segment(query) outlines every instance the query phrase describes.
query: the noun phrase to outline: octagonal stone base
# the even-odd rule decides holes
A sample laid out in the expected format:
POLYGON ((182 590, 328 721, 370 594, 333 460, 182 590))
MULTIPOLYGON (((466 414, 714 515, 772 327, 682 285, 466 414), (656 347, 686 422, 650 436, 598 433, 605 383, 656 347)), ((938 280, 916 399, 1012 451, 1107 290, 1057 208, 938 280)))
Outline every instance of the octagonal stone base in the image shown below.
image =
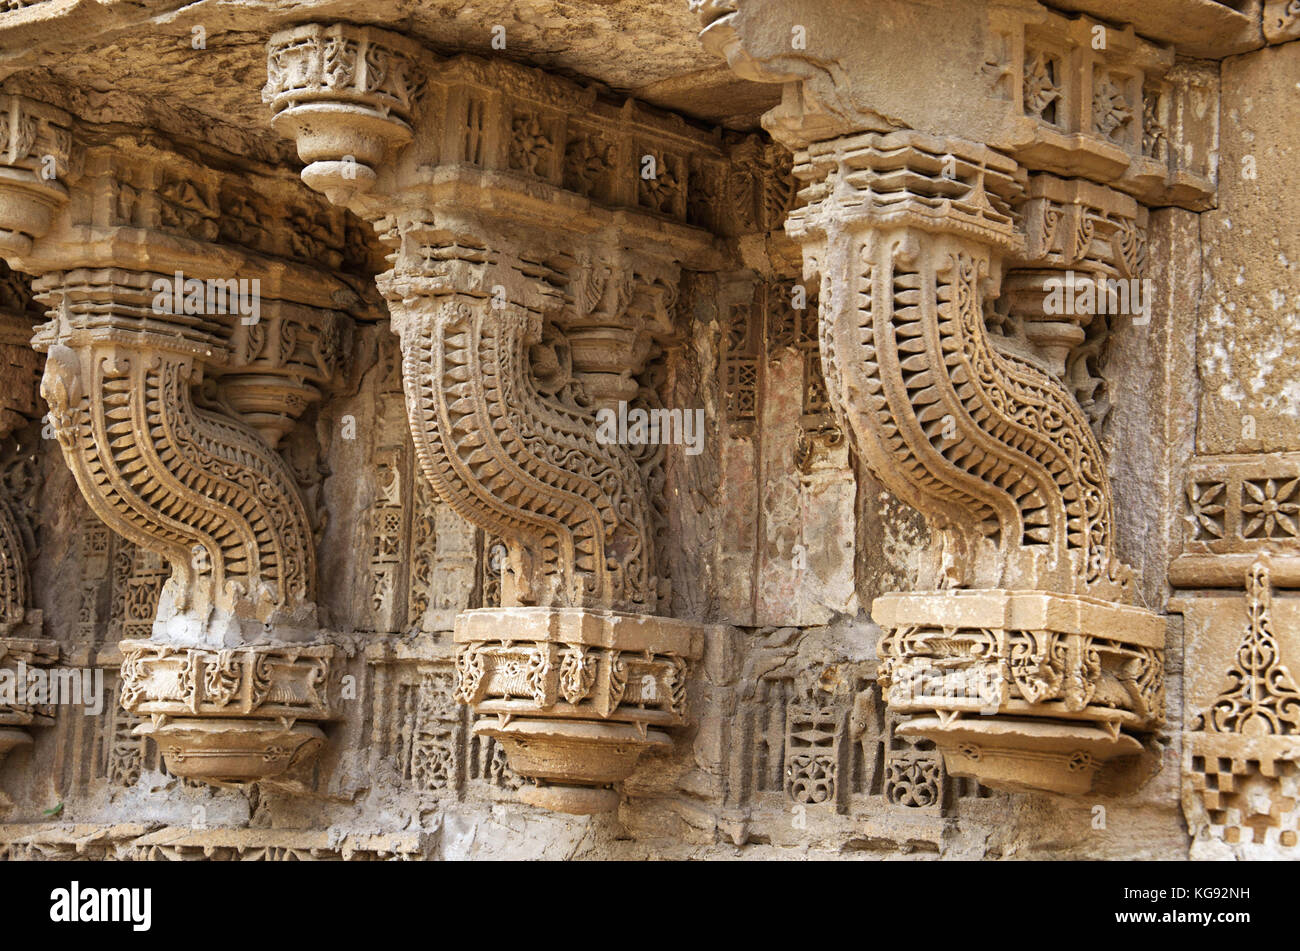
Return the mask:
POLYGON ((942 752, 949 772, 997 789, 1082 795, 1090 789, 1099 765, 1110 759, 1141 753, 1143 745, 1126 731, 1148 732, 1164 721, 1163 618, 1143 609, 1083 596, 1021 590, 949 590, 881 596, 872 606, 873 616, 886 631, 879 648, 882 695, 890 709, 905 716, 897 732, 933 740, 942 752))
POLYGON ((520 791, 520 799, 549 809, 584 814, 614 809, 620 798, 611 786, 629 777, 644 751, 672 747, 665 729, 684 722, 688 664, 702 652, 702 625, 666 618, 606 611, 519 607, 466 611, 456 618, 458 699, 473 706, 480 718, 473 733, 492 738, 503 747, 513 770, 533 783, 520 791))
POLYGON ((278 721, 233 719, 180 719, 158 724, 148 723, 136 728, 135 735, 150 736, 157 743, 169 772, 179 777, 207 782, 230 783, 251 782, 279 777, 313 757, 323 745, 324 735, 320 729, 310 724, 286 725, 278 721))

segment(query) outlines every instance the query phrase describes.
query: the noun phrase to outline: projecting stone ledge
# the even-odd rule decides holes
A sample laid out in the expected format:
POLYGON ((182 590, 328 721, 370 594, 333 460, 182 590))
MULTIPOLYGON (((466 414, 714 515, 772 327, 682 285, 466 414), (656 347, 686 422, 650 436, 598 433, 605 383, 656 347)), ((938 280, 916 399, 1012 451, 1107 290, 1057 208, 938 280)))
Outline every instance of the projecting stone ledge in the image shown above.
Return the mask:
POLYGON ((473 732, 495 738, 506 750, 512 769, 534 782, 519 792, 524 801, 558 811, 582 814, 614 810, 620 798, 611 787, 629 776, 643 752, 671 748, 672 740, 664 730, 685 723, 688 665, 702 654, 706 625, 662 617, 572 608, 517 607, 467 611, 456 618, 458 697, 481 717, 473 732))
POLYGON ((329 720, 328 675, 334 648, 328 645, 262 646, 220 650, 168 646, 149 641, 122 641, 122 704, 129 713, 152 718, 135 732, 155 739, 171 774, 212 783, 249 782, 279 777, 311 759, 324 743, 324 733, 311 722, 329 720))
POLYGON ((1079 795, 1089 790, 1098 767, 1107 760, 1142 753, 1143 746, 1130 732, 1151 731, 1164 722, 1164 618, 1143 609, 1080 596, 1029 591, 949 590, 936 592, 886 595, 873 602, 872 615, 886 632, 881 640, 879 680, 890 709, 909 716, 898 728, 899 734, 931 739, 941 750, 949 774, 976 779, 991 788, 1079 795))

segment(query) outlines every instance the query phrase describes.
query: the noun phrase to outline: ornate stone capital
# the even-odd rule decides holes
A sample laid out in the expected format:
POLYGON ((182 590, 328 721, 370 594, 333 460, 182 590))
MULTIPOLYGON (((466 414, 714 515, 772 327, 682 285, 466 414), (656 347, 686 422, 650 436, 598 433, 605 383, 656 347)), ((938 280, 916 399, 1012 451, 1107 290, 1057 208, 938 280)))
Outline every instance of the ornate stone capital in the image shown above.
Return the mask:
POLYGON ((582 813, 615 809, 619 796, 607 787, 628 777, 642 752, 672 744, 664 729, 685 723, 688 663, 701 655, 703 635, 699 625, 672 619, 574 609, 507 608, 468 611, 457 617, 457 697, 484 717, 475 725, 475 733, 492 737, 504 746, 515 771, 534 782, 520 793, 522 800, 561 811, 582 813))
POLYGON ((879 645, 881 694, 892 711, 910 716, 898 728, 900 735, 926 737, 939 745, 949 772, 1001 788, 1025 791, 1045 789, 1075 795, 1088 792, 1098 766, 1107 759, 1141 753, 1141 743, 1122 731, 1149 732, 1164 722, 1164 620, 1146 610, 1084 598, 1029 591, 956 591, 884 595, 873 604, 873 616, 886 632, 879 645))
POLYGON ((33 241, 49 232, 55 213, 69 201, 66 180, 76 177, 79 159, 73 149, 72 119, 61 110, 17 95, 0 96, 0 254, 24 254, 31 250, 33 241))
POLYGON ((344 24, 308 24, 275 34, 268 51, 268 79, 261 96, 274 112, 273 125, 278 132, 297 141, 300 158, 309 163, 302 173, 303 180, 335 201, 344 202, 351 192, 369 190, 376 177, 375 169, 392 148, 407 144, 412 139, 411 114, 424 83, 419 45, 386 31, 344 24))
POLYGON ((175 775, 213 782, 238 782, 278 777, 312 757, 325 739, 317 726, 299 721, 321 721, 331 717, 327 688, 333 647, 256 647, 220 650, 169 647, 149 641, 122 641, 121 700, 127 712, 152 718, 136 731, 157 741, 169 771, 175 775))

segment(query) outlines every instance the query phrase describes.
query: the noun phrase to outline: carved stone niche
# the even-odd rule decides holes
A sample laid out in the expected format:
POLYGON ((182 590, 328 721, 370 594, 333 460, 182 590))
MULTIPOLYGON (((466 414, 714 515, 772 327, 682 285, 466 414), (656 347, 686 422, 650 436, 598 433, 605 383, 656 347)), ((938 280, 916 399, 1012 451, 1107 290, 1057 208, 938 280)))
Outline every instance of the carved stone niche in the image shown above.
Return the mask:
POLYGON ((697 656, 704 626, 659 616, 669 592, 662 551, 662 446, 621 443, 597 426, 597 412, 663 408, 644 378, 650 361, 673 341, 672 311, 682 266, 715 270, 725 262, 712 235, 692 222, 737 223, 712 185, 726 178, 728 156, 718 136, 534 69, 464 56, 442 61, 400 35, 344 24, 306 24, 271 37, 264 99, 274 112, 273 126, 297 140, 307 182, 376 226, 393 266, 377 278, 400 339, 407 412, 421 472, 448 506, 506 546, 500 612, 466 612, 456 620, 462 699, 486 717, 476 729, 501 741, 516 772, 537 782, 524 796, 548 808, 585 812, 614 807, 619 798, 607 787, 625 777, 642 751, 668 742, 660 729, 681 723, 689 661, 697 656), (641 679, 612 692, 626 669, 641 679), (587 679, 599 677, 600 701, 588 691, 587 679))
MULTIPOLYGON (((316 266, 344 245, 340 215, 301 192, 293 181, 227 168, 220 153, 180 155, 162 136, 127 136, 58 115, 80 175, 58 183, 65 202, 50 221, 24 232, 30 240, 5 251, 9 264, 37 276, 32 286, 48 317, 31 342, 46 358, 41 388, 62 453, 91 509, 120 536, 168 561, 172 572, 162 591, 152 633, 161 650, 262 652, 319 640, 313 534, 293 473, 273 446, 334 377, 344 356, 356 294, 341 278, 316 266)), ((223 715, 178 703, 158 710, 149 731, 186 776, 214 781, 261 779, 284 771, 288 747, 298 763, 319 745, 316 729, 294 726, 299 714, 266 712, 258 705, 219 704, 223 715)), ((187 672, 206 678, 203 696, 222 695, 232 668, 224 661, 187 672)), ((19 191, 20 164, 0 165, 0 202, 19 191)))

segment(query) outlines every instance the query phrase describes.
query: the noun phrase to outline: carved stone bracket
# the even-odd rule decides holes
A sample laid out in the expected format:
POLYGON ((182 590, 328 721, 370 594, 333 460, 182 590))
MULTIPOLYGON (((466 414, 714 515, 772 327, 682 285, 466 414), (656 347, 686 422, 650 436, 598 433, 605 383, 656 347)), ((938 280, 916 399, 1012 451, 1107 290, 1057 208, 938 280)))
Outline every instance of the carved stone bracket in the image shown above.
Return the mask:
POLYGON ((1175 68, 1173 50, 1147 43, 1129 29, 1064 16, 1033 3, 952 9, 946 32, 962 42, 919 41, 913 10, 896 1, 834 19, 808 0, 690 0, 702 23, 701 40, 744 78, 783 85, 782 103, 762 117, 765 128, 795 152, 795 175, 802 187, 786 230, 802 246, 805 277, 820 280, 820 348, 829 400, 864 463, 887 488, 924 515, 936 540, 919 572, 919 592, 881 596, 871 610, 886 632, 881 644, 881 682, 902 677, 885 696, 903 734, 933 740, 951 772, 997 787, 1079 793, 1089 788, 1096 762, 1142 749, 1126 730, 1148 731, 1163 721, 1163 623, 1156 614, 1132 607, 1133 573, 1117 556, 1107 465, 1097 437, 1107 406, 1098 373, 1106 323, 1051 318, 1044 279, 1078 267, 1080 283, 1139 276, 1142 267, 1146 201, 1204 208, 1212 200, 1217 127, 1188 118, 1187 106, 1218 95, 1212 78, 1175 68), (947 687, 957 670, 985 680, 961 705, 912 692, 917 681, 947 687), (903 62, 929 82, 932 96, 896 79, 903 62), (818 40, 801 48, 772 23, 792 23, 818 40), (966 40, 983 35, 987 50, 966 40))
MULTIPOLYGON (((669 602, 662 552, 659 454, 600 436, 596 413, 656 399, 642 381, 648 365, 674 335, 672 312, 682 265, 718 266, 713 236, 696 225, 741 231, 767 218, 775 199, 764 186, 767 157, 738 147, 736 168, 716 135, 532 69, 465 56, 441 61, 404 37, 340 23, 302 26, 273 35, 268 48, 268 82, 263 92, 279 131, 297 140, 306 182, 374 224, 393 265, 377 279, 401 342, 407 411, 421 473, 446 503, 508 550, 500 603, 521 610, 488 617, 471 611, 457 620, 457 639, 480 644, 472 656, 514 658, 509 650, 481 652, 487 639, 520 644, 579 617, 621 632, 640 625, 676 632, 682 623, 652 616, 669 602)), ((553 696, 526 716, 474 700, 477 711, 502 717, 479 725, 504 744, 516 772, 582 790, 528 794, 543 805, 577 812, 609 807, 612 793, 592 790, 625 777, 642 748, 668 741, 646 725, 680 723, 680 710, 660 716, 581 723, 555 713, 553 696)), ((692 652, 669 638, 631 649, 674 653, 679 689, 692 652)))
MULTIPOLYGON (((156 640, 187 648, 233 648, 271 641, 304 642, 318 637, 314 537, 292 470, 274 447, 331 385, 350 350, 351 310, 360 310, 360 297, 339 271, 360 263, 342 216, 289 180, 239 167, 211 149, 179 149, 155 132, 126 136, 22 100, 33 121, 37 143, 0 156, 0 207, 28 208, 37 187, 51 213, 8 229, 25 237, 3 245, 9 264, 37 276, 32 287, 48 318, 31 343, 46 359, 41 391, 65 459, 92 511, 129 542, 163 557, 171 568, 152 627, 156 640), (38 169, 35 163, 55 144, 62 150, 38 169)), ((217 729, 211 721, 153 726, 164 749, 211 749, 184 767, 185 775, 216 780, 270 775, 285 768, 287 754, 307 756, 318 746, 319 735, 231 706, 217 729)))
POLYGON ((165 334, 161 320, 151 328, 137 317, 152 296, 143 278, 130 272, 76 272, 42 277, 37 287, 60 316, 40 330, 35 346, 48 354, 42 390, 64 455, 92 509, 117 532, 141 547, 160 552, 174 571, 163 593, 154 633, 176 641, 210 638, 221 644, 263 635, 269 624, 314 631, 314 548, 308 521, 287 465, 246 425, 196 405, 194 394, 207 360, 225 356, 210 327, 193 321, 165 334))
POLYGON ((703 635, 700 625, 664 618, 576 609, 507 608, 466 611, 457 617, 457 697, 481 715, 474 733, 492 737, 505 748, 513 770, 534 782, 519 793, 524 801, 565 812, 588 813, 615 809, 619 795, 608 787, 628 777, 643 752, 672 746, 664 729, 685 723, 688 663, 701 655, 703 635))
POLYGON ((996 787, 1078 793, 1087 789, 1097 761, 1141 749, 1121 728, 1148 730, 1162 719, 1161 621, 1149 612, 1108 603, 1131 598, 1131 571, 1116 557, 1106 462, 1082 409, 1060 379, 1037 361, 995 344, 985 322, 1007 257, 1026 254, 1013 206, 1022 199, 1024 175, 1010 160, 979 146, 912 133, 870 134, 812 146, 795 157, 807 204, 793 213, 787 227, 804 246, 806 273, 821 276, 821 345, 829 396, 849 426, 863 459, 883 483, 926 516, 941 540, 920 580, 922 587, 994 589, 881 597, 872 611, 887 632, 881 663, 902 665, 910 680, 946 665, 912 631, 978 627, 1002 632, 989 663, 1010 662, 1010 631, 1034 631, 1027 651, 1058 652, 1059 677, 1080 682, 1070 701, 1079 722, 1063 725, 1042 701, 1054 697, 1050 689, 1025 686, 1024 708, 996 705, 958 724, 956 712, 924 700, 901 709, 919 714, 898 728, 902 734, 930 737, 943 749, 948 770, 996 787), (1082 701, 1105 667, 1126 683, 1141 675, 1151 681, 1132 717, 1116 718, 1082 701), (1052 618, 1073 617, 1072 626, 970 622, 965 611, 1001 613, 1007 596, 1052 618))
POLYGON ((122 641, 121 702, 128 712, 151 719, 136 729, 137 735, 150 736, 157 742, 169 771, 175 775, 212 782, 241 782, 278 777, 312 758, 325 740, 318 726, 298 721, 322 721, 331 717, 327 688, 333 647, 255 647, 221 650, 167 647, 150 641, 122 641))

